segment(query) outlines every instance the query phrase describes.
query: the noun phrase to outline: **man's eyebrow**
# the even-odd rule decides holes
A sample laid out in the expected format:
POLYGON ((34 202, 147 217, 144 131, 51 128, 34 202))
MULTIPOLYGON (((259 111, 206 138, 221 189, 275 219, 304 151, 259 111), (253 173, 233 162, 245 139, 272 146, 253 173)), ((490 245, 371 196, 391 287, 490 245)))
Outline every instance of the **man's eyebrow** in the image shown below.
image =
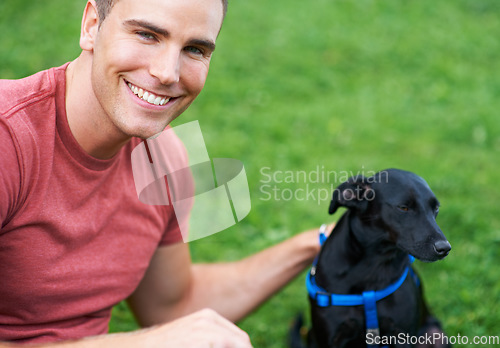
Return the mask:
POLYGON ((191 45, 195 46, 199 46, 203 47, 212 52, 213 51, 215 50, 216 46, 214 42, 210 40, 198 39, 191 39, 193 40, 189 40, 188 44, 191 45))
POLYGON ((132 27, 140 27, 165 37, 168 37, 170 34, 167 30, 159 27, 147 21, 134 19, 129 19, 131 20, 127 20, 123 23, 127 26, 132 27))
MULTIPOLYGON (((139 27, 160 35, 165 37, 169 37, 170 33, 165 29, 159 27, 147 21, 135 19, 125 20, 124 24, 129 27, 139 27)), ((192 39, 187 43, 190 45, 205 47, 208 51, 214 51, 216 46, 214 42, 210 40, 200 39, 192 39)))

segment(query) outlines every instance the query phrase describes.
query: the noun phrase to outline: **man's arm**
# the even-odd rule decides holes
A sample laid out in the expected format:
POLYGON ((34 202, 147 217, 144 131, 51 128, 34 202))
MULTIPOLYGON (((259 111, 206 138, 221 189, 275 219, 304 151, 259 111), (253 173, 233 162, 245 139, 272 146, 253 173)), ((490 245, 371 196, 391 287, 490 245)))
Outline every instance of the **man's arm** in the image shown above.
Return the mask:
MULTIPOLYGON (((319 250, 317 230, 302 233, 284 242, 237 262, 228 263, 192 265, 187 245, 181 243, 161 248, 156 252, 143 280, 129 300, 130 305, 142 326, 153 326, 150 328, 127 333, 96 336, 76 341, 37 345, 34 347, 45 348, 101 348, 118 347, 122 348, 149 347, 196 347, 251 348, 251 343, 247 334, 230 322, 239 320, 280 289, 310 264, 319 250)), ((0 343, 0 348, 19 347, 15 344, 0 343)))
POLYGON ((213 264, 191 264, 188 247, 184 244, 162 247, 158 249, 142 282, 128 301, 140 324, 145 327, 166 322, 204 308, 211 308, 233 322, 241 319, 248 314, 285 285, 309 265, 319 251, 318 235, 317 229, 299 234, 277 245, 237 262, 213 264))
MULTIPOLYGON (((212 347, 229 348, 252 348, 248 335, 229 321, 213 311, 209 310, 203 310, 182 318, 160 326, 156 326, 148 329, 140 330, 129 333, 124 333, 96 336, 74 341, 66 341, 58 343, 52 343, 36 345, 29 345, 33 348, 135 348, 139 347, 148 348, 171 347, 196 348, 208 348, 212 347)), ((20 345, 12 343, 0 343, 0 348, 12 348, 21 347, 20 345)))

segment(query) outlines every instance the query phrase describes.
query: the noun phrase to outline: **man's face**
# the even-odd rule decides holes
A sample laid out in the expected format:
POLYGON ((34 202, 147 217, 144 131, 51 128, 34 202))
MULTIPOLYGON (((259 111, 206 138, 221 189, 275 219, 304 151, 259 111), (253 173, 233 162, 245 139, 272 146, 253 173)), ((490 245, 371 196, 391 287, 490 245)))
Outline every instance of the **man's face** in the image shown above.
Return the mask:
POLYGON ((203 88, 208 72, 211 55, 215 45, 215 41, 221 26, 223 13, 221 0, 118 0, 101 25, 92 46, 93 57, 92 64, 92 86, 97 99, 104 112, 117 130, 128 136, 149 137, 160 132, 190 105, 203 88))

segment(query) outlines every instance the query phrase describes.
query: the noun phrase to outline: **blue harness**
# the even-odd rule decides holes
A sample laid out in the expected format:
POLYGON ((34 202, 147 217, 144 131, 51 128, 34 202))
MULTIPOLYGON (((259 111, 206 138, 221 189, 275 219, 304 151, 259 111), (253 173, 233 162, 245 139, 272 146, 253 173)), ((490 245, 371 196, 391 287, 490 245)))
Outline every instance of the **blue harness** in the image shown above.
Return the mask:
MULTIPOLYGON (((398 280, 384 289, 376 291, 366 291, 361 294, 350 295, 329 293, 324 289, 317 285, 315 279, 316 267, 318 260, 317 256, 313 263, 311 270, 306 277, 306 285, 309 295, 316 303, 319 307, 340 306, 353 306, 364 305, 366 329, 367 333, 371 333, 375 337, 380 336, 380 332, 377 313, 376 302, 394 293, 403 283, 410 272, 418 287, 419 281, 417 276, 408 265, 398 280)), ((326 225, 321 225, 319 238, 321 247, 327 238, 325 234, 326 225)), ((414 262, 414 257, 409 254, 410 263, 414 262)), ((373 348, 378 347, 375 345, 368 345, 369 348, 373 348)))

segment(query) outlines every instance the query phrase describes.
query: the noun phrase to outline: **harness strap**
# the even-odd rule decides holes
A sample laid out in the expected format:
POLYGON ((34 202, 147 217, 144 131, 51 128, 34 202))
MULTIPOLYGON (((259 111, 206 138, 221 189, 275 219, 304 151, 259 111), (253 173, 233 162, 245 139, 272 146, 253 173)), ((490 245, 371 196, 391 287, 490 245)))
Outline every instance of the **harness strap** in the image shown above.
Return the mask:
MULTIPOLYGON (((380 332, 379 328, 377 311, 375 293, 374 291, 366 291, 361 295, 363 296, 364 310, 365 314, 366 332, 373 334, 373 337, 380 337, 380 332)), ((369 348, 373 348, 377 347, 377 345, 368 345, 369 348)))
MULTIPOLYGON (((312 299, 316 300, 317 305, 321 307, 336 306, 355 306, 364 304, 364 298, 362 294, 353 294, 351 295, 330 293, 316 284, 314 275, 309 272, 306 276, 306 287, 312 299)), ((374 293, 375 300, 378 301, 394 293, 404 282, 408 274, 410 267, 407 267, 398 280, 384 289, 376 291, 374 293)))
MULTIPOLYGON (((355 294, 351 295, 339 294, 333 294, 328 292, 324 289, 317 285, 315 279, 316 267, 318 260, 318 255, 314 261, 311 270, 306 277, 306 287, 310 297, 314 300, 319 307, 338 306, 354 306, 363 305, 364 307, 366 329, 367 333, 371 333, 375 336, 380 336, 376 302, 394 293, 404 282, 407 276, 409 272, 418 287, 420 284, 418 277, 410 266, 406 267, 403 273, 398 280, 384 289, 376 291, 366 291, 359 295, 355 294)), ((319 232, 319 238, 320 245, 321 247, 327 238, 325 233, 326 229, 326 225, 321 225, 319 232)), ((414 262, 415 258, 411 255, 409 255, 410 264, 414 262)), ((376 348, 378 345, 368 345, 368 348, 376 348)))

